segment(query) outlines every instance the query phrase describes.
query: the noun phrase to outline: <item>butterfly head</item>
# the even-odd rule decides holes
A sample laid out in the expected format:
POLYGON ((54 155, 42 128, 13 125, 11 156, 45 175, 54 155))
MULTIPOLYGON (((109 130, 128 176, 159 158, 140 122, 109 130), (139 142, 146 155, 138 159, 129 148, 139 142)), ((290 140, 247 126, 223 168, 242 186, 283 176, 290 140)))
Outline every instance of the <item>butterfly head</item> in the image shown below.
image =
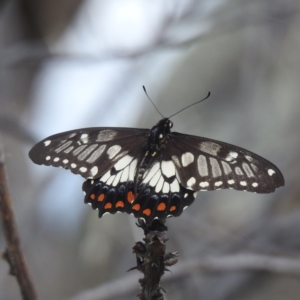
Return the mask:
POLYGON ((159 139, 163 138, 163 137, 171 132, 171 130, 170 130, 173 126, 173 122, 168 118, 164 118, 158 122, 156 126, 152 127, 155 128, 157 128, 157 130, 160 134, 159 139))

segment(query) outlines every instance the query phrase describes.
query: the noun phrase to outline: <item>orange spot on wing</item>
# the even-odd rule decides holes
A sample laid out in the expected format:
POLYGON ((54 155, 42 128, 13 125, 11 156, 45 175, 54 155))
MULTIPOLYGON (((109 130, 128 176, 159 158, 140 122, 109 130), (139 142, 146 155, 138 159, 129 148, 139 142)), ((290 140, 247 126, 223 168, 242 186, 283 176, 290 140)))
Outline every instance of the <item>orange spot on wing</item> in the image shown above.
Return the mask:
POLYGON ((173 211, 176 210, 176 206, 171 206, 169 210, 169 211, 173 211))
POLYGON ((151 212, 151 211, 148 207, 148 209, 143 210, 143 214, 147 215, 145 216, 150 216, 151 212))
POLYGON ((129 191, 127 194, 127 198, 128 202, 132 203, 135 198, 133 193, 131 192, 133 191, 129 191))
POLYGON ((105 204, 104 209, 111 209, 112 208, 112 204, 108 202, 108 203, 105 204))
POLYGON ((120 200, 120 201, 117 202, 115 206, 116 208, 120 207, 124 207, 124 202, 120 200))
POLYGON ((105 196, 104 194, 100 194, 98 197, 98 201, 102 202, 104 200, 105 196))
POLYGON ((166 208, 166 204, 162 202, 163 203, 161 203, 157 206, 157 210, 160 211, 164 211, 166 208))
POLYGON ((138 211, 140 210, 140 204, 136 204, 132 206, 132 209, 138 211))
POLYGON ((96 194, 91 194, 90 197, 93 201, 94 200, 96 196, 94 195, 96 194))

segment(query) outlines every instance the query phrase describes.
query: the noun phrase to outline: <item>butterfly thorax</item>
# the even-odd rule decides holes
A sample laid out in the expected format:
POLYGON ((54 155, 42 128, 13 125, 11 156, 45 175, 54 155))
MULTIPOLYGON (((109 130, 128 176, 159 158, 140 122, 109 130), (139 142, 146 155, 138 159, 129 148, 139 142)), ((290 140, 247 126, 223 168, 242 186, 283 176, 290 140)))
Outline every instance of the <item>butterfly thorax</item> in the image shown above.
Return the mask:
POLYGON ((173 124, 168 118, 164 118, 157 123, 157 125, 153 126, 149 134, 147 148, 148 151, 151 156, 155 156, 162 146, 166 142, 168 134, 171 132, 169 128, 172 128, 173 124))
POLYGON ((156 125, 151 128, 148 139, 147 146, 147 150, 144 157, 140 163, 138 169, 136 176, 136 183, 138 184, 142 179, 144 175, 146 170, 152 165, 160 151, 164 146, 167 141, 168 134, 171 132, 169 128, 172 128, 173 124, 168 118, 163 118, 165 119, 160 120, 156 125))

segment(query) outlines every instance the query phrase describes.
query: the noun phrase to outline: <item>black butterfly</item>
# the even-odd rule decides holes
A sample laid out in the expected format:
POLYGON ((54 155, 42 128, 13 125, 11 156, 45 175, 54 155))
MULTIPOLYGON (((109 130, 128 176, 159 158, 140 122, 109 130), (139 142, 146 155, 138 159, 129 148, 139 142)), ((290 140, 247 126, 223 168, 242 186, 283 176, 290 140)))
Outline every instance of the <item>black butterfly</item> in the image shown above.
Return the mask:
POLYGON ((148 223, 156 218, 163 219, 169 216, 179 216, 185 208, 191 205, 199 191, 215 190, 228 188, 259 193, 269 193, 284 185, 284 178, 278 168, 270 162, 259 156, 247 150, 222 142, 201 137, 183 134, 171 131, 173 124, 169 118, 163 118, 151 129, 121 128, 89 128, 73 130, 48 137, 34 146, 28 154, 34 163, 66 168, 86 178, 82 188, 85 194, 85 203, 91 204, 94 209, 99 209, 99 218, 106 213, 126 212, 133 215, 137 218, 142 218, 148 223))

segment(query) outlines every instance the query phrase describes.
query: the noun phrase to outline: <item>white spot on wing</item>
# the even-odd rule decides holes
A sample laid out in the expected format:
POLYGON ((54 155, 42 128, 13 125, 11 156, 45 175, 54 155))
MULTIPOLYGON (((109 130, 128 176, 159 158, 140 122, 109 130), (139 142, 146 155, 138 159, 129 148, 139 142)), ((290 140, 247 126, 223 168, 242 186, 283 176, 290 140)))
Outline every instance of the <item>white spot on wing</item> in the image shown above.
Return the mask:
POLYGON ((51 158, 52 157, 48 156, 47 155, 46 160, 50 160, 51 158))
POLYGON ((185 167, 192 163, 194 160, 194 155, 192 153, 188 152, 187 152, 183 154, 182 153, 181 159, 182 165, 185 167))
POLYGON ((156 186, 156 185, 158 181, 161 176, 161 172, 159 171, 153 176, 154 177, 150 180, 149 185, 153 187, 156 186))
POLYGON ((204 155, 200 155, 198 158, 197 162, 198 170, 199 173, 201 177, 208 176, 208 172, 207 163, 206 157, 204 155))
POLYGON ((71 168, 76 168, 77 165, 74 163, 72 163, 71 166, 71 168))
POLYGON ((195 184, 196 180, 194 177, 191 177, 187 182, 187 186, 190 187, 191 187, 195 184))
POLYGON ((98 144, 94 144, 92 145, 91 145, 87 148, 78 156, 78 160, 82 160, 81 161, 85 159, 92 151, 98 147, 98 144))
POLYGON ((176 193, 174 192, 179 192, 180 190, 179 184, 177 180, 174 180, 170 185, 171 192, 176 193))
POLYGON ((238 153, 233 151, 232 150, 229 154, 234 158, 236 159, 238 157, 238 153))
POLYGON ((200 187, 204 188, 209 186, 209 183, 206 181, 202 181, 204 182, 200 182, 199 185, 200 187))
POLYGON ((60 146, 59 148, 55 149, 55 152, 58 153, 70 146, 72 143, 72 141, 69 141, 65 143, 60 146))
POLYGON ((167 177, 169 178, 175 175, 175 166, 173 162, 171 161, 162 161, 161 164, 162 173, 167 177))
POLYGON ((238 153, 233 151, 230 151, 225 159, 225 160, 230 162, 237 158, 238 157, 238 153))
POLYGON ((229 164, 223 161, 221 161, 221 163, 223 167, 225 174, 227 175, 233 172, 232 171, 232 170, 229 164))
POLYGON ((240 185, 245 186, 247 185, 247 182, 245 181, 240 181, 240 185))
POLYGON ((232 179, 230 179, 229 181, 228 179, 228 184, 231 185, 235 183, 236 182, 232 179))
POLYGON ((251 156, 245 155, 245 157, 250 163, 253 159, 251 156))
POLYGON ((216 156, 221 147, 220 145, 212 142, 201 142, 199 145, 199 149, 203 152, 208 153, 208 154, 216 156))
POLYGON ((83 144, 84 142, 84 144, 88 142, 88 134, 84 133, 85 134, 82 134, 80 138, 82 142, 83 144))
POLYGON ((107 151, 107 152, 109 159, 111 159, 118 154, 121 150, 121 146, 117 145, 113 145, 115 146, 111 146, 107 151))
POLYGON ((219 177, 223 174, 222 173, 220 166, 218 162, 215 158, 209 157, 211 158, 209 158, 212 169, 212 174, 214 178, 219 177))
POLYGON ((57 162, 61 159, 59 157, 55 157, 53 160, 55 162, 57 162))
POLYGON ((89 163, 94 163, 100 156, 102 154, 106 147, 106 145, 101 145, 98 149, 94 151, 90 157, 85 161, 89 163))
POLYGON ((65 164, 67 164, 69 162, 68 159, 64 159, 63 162, 65 164))
POLYGON ((98 168, 99 167, 95 166, 91 169, 91 173, 93 177, 98 173, 98 168))
POLYGON ((52 140, 46 140, 48 141, 44 141, 44 145, 46 146, 50 145, 51 141, 52 140))
POLYGON ((253 182, 252 185, 253 187, 257 187, 258 185, 258 183, 257 182, 253 182))
POLYGON ((163 188, 162 192, 165 193, 169 193, 170 187, 170 185, 166 182, 164 182, 163 188))
POLYGON ((252 169, 256 172, 258 171, 258 167, 252 163, 251 164, 252 169))
POLYGON ((79 170, 83 173, 85 173, 87 170, 87 168, 85 167, 81 167, 79 170))
POLYGON ((121 177, 120 182, 124 182, 128 181, 129 171, 129 166, 127 166, 122 172, 122 173, 121 177))
POLYGON ((273 169, 268 169, 268 173, 270 177, 271 176, 276 173, 275 172, 273 169))
POLYGON ((254 175, 250 167, 247 163, 243 163, 242 165, 245 172, 249 178, 252 177, 254 177, 254 175))
POLYGON ((74 148, 74 146, 71 146, 62 152, 67 153, 71 152, 74 148))
POLYGON ((218 181, 213 184, 218 187, 222 185, 224 183, 222 181, 218 181))
POLYGON ((161 176, 156 186, 155 191, 157 193, 161 191, 164 181, 162 176, 161 176))
POLYGON ((73 151, 73 154, 76 156, 77 155, 87 147, 87 145, 84 145, 80 146, 73 151))
POLYGON ((133 159, 133 157, 129 155, 127 155, 125 156, 118 161, 114 166, 117 171, 124 169, 124 168, 130 164, 133 159))
POLYGON ((112 140, 112 139, 116 136, 117 132, 113 130, 102 130, 98 135, 97 140, 95 141, 99 142, 103 142, 112 140))
POLYGON ((241 176, 244 175, 242 171, 238 166, 237 168, 236 166, 235 171, 236 174, 241 176))

